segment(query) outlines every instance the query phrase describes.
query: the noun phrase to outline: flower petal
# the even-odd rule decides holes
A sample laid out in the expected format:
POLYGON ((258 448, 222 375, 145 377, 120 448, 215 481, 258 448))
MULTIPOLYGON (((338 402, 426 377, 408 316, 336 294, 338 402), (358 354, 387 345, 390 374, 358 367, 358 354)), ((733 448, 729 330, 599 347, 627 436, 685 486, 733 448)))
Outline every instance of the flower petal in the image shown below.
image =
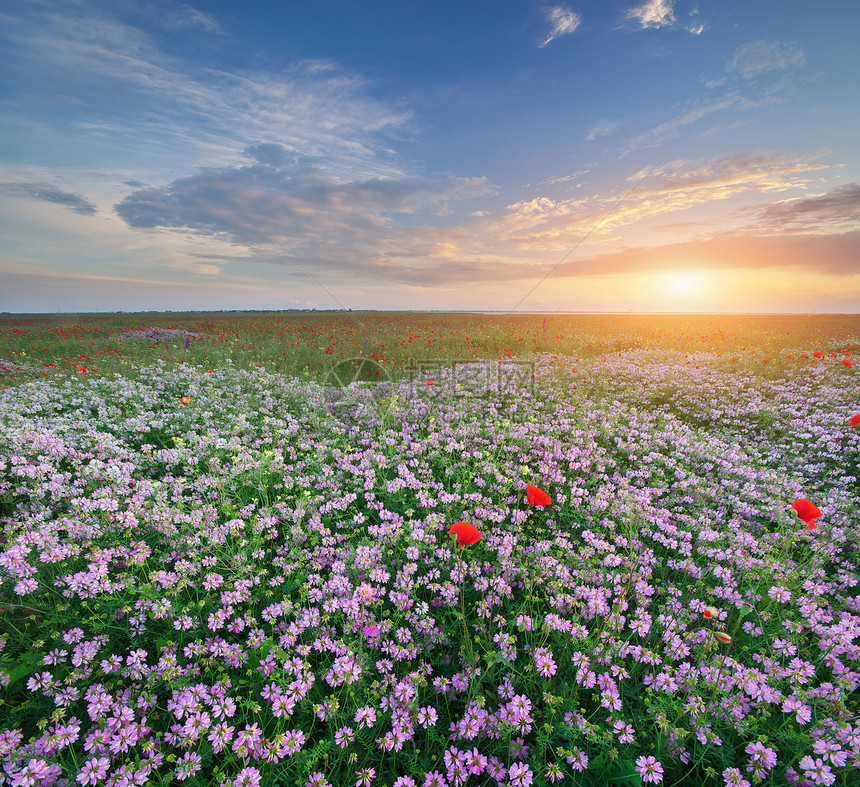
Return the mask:
POLYGON ((477 530, 472 524, 464 522, 455 522, 448 531, 448 535, 455 534, 459 545, 463 546, 476 543, 482 539, 482 532, 477 530))
POLYGON ((530 504, 542 506, 549 505, 552 503, 551 499, 543 490, 531 485, 527 485, 527 499, 530 504))

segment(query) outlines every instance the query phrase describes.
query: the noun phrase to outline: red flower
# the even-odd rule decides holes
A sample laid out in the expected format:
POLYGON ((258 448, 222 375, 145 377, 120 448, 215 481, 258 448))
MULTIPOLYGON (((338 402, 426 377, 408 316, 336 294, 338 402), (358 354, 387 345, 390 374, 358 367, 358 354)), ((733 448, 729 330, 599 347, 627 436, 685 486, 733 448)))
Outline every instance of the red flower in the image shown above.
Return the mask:
POLYGON ((435 384, 433 380, 427 380, 426 383, 428 385, 433 385, 435 384))
POLYGON ((190 397, 186 396, 185 396, 181 398, 180 403, 184 406, 188 404, 192 401, 190 397))
POLYGON ((455 522, 448 531, 449 538, 453 534, 455 534, 460 548, 464 546, 476 543, 482 539, 482 532, 478 531, 472 524, 464 522, 455 522))
POLYGON ((851 368, 853 364, 852 363, 851 361, 847 359, 843 359, 842 362, 845 366, 847 368, 851 368))
POLYGON ((853 427, 860 425, 860 414, 858 414, 853 417, 849 420, 849 425, 853 427))
POLYGON ((796 511, 800 519, 807 523, 809 530, 814 529, 816 519, 822 516, 820 509, 807 499, 798 499, 792 504, 792 508, 796 511))
POLYGON ((527 500, 532 505, 544 506, 552 503, 551 499, 545 492, 538 488, 531 485, 527 485, 527 500))
POLYGON ((824 357, 824 356, 823 352, 819 351, 816 351, 812 353, 814 357, 820 358, 824 357))

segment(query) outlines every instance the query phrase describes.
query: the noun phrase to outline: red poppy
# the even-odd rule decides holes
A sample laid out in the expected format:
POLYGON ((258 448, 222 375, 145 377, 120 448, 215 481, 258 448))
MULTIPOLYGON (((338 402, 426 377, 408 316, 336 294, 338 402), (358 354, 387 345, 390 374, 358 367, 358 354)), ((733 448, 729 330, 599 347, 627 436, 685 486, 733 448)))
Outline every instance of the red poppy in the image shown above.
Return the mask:
POLYGON ((466 545, 474 544, 481 540, 482 536, 482 532, 477 530, 472 524, 464 522, 455 522, 448 531, 449 538, 454 533, 461 549, 466 545))
POLYGON ((824 353, 820 351, 814 351, 813 354, 814 357, 820 358, 824 357, 824 353))
POLYGON ((706 618, 715 618, 718 614, 718 609, 712 606, 706 606, 703 613, 706 618))
POLYGON ((847 359, 843 359, 842 362, 845 366, 847 368, 851 368, 853 365, 851 361, 847 359))
POLYGON ((860 425, 860 414, 858 414, 853 417, 849 420, 849 425, 853 427, 860 425))
POLYGON ((552 503, 551 499, 545 492, 538 488, 531 485, 527 485, 527 500, 532 505, 544 506, 552 503))
POLYGON ((186 396, 185 396, 181 398, 180 403, 184 406, 188 404, 192 401, 190 397, 186 396))
POLYGON ((428 385, 433 385, 435 384, 433 380, 427 380, 426 383, 428 385))
POLYGON ((798 499, 792 504, 792 508, 796 511, 800 519, 804 521, 808 525, 810 530, 815 528, 815 520, 823 515, 820 509, 807 499, 798 499))

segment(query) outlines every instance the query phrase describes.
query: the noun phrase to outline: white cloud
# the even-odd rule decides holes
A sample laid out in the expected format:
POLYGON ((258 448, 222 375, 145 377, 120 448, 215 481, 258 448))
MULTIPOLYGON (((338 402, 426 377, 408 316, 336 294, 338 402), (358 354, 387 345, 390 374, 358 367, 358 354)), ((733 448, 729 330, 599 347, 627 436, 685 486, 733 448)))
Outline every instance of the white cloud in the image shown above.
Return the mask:
POLYGON ((627 14, 628 18, 634 19, 644 28, 650 28, 671 27, 675 22, 675 18, 672 4, 672 0, 647 0, 641 6, 635 7, 629 10, 627 14))
POLYGON ((636 137, 631 143, 628 151, 654 146, 668 138, 675 136, 679 128, 689 125, 708 115, 735 105, 741 100, 737 93, 731 93, 705 104, 701 104, 686 111, 666 122, 636 137))
POLYGON ((735 72, 744 77, 750 77, 769 71, 787 70, 791 68, 805 65, 806 61, 803 51, 794 44, 775 41, 756 40, 745 43, 738 47, 725 67, 726 72, 735 72))
POLYGON ((620 126, 621 122, 617 120, 602 119, 593 127, 585 138, 585 140, 590 142, 602 137, 608 136, 620 126))
MULTIPOLYGON (((675 16, 673 4, 674 0, 648 0, 640 5, 630 9, 627 14, 627 18, 635 20, 643 29, 651 28, 655 29, 679 27, 695 35, 700 35, 705 29, 705 25, 701 23, 691 22, 687 24, 679 23, 675 16)), ((689 14, 694 17, 699 11, 694 8, 689 14)))
POLYGON ((183 4, 167 17, 165 25, 168 29, 175 30, 190 28, 198 28, 208 33, 219 35, 225 35, 224 31, 217 19, 209 14, 200 11, 188 5, 183 4))
POLYGON ((558 6, 547 10, 546 14, 549 22, 552 24, 552 28, 546 40, 538 46, 543 47, 553 40, 563 35, 572 33, 578 28, 581 23, 581 18, 578 14, 563 6, 558 6))
MULTIPOLYGON (((369 96, 368 81, 325 60, 304 60, 276 74, 250 70, 207 70, 194 67, 180 57, 165 53, 145 31, 82 7, 29 13, 26 9, 5 28, 3 37, 13 42, 20 53, 21 68, 49 74, 61 85, 63 95, 74 98, 60 125, 44 126, 45 144, 60 144, 61 138, 105 160, 116 150, 116 161, 147 161, 151 170, 132 177, 148 181, 159 168, 175 174, 189 163, 189 150, 216 166, 238 163, 243 147, 263 141, 280 144, 303 155, 319 157, 330 169, 352 177, 389 176, 401 173, 391 154, 385 154, 379 140, 402 129, 412 115, 408 110, 392 107, 369 96)), ((187 5, 174 18, 206 27, 204 18, 187 5)))

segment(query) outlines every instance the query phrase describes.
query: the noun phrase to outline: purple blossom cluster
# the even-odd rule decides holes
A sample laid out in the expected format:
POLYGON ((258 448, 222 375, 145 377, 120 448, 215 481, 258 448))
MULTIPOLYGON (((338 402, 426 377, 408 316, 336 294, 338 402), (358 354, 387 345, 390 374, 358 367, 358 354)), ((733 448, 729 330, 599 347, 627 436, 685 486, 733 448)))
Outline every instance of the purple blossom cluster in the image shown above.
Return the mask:
MULTIPOLYGON (((707 753, 734 746, 735 760, 719 773, 727 787, 779 777, 800 785, 831 784, 860 767, 860 727, 856 720, 860 660, 856 496, 845 458, 860 442, 844 425, 860 390, 847 378, 825 375, 761 383, 702 364, 694 368, 643 350, 578 367, 604 395, 592 401, 554 395, 515 423, 491 405, 475 412, 405 397, 394 426, 325 419, 325 392, 259 373, 233 372, 205 382, 190 368, 129 380, 100 380, 84 390, 17 389, 0 397, 6 431, 0 443, 0 492, 17 500, 6 519, 0 561, 0 688, 6 701, 40 709, 39 723, 0 730, 0 785, 132 785, 168 780, 258 787, 277 768, 293 768, 323 742, 305 787, 351 783, 389 787, 495 784, 502 787, 573 781, 615 748, 646 784, 668 783, 707 753), (57 397, 109 414, 117 398, 162 401, 176 389, 194 391, 194 405, 172 413, 183 429, 173 448, 133 447, 153 422, 166 429, 170 416, 88 422, 56 412, 57 397), (802 494, 815 497, 823 516, 818 530, 799 529, 790 503, 802 494), (782 427, 765 438, 743 420, 765 405, 786 413, 782 427), (462 517, 479 524, 481 541, 453 550, 445 534, 462 517), (434 747, 440 756, 419 774, 393 770, 408 754, 434 747), (678 408, 671 414, 646 407, 667 377, 677 388, 678 408), (806 746, 800 752, 762 734, 763 718, 790 729, 806 746), (526 489, 533 482, 553 494, 550 506, 529 505, 526 489), (666 743, 659 761, 652 753, 658 734, 666 743), (695 424, 705 416, 713 426, 704 433, 695 424)), ((550 377, 553 358, 537 364, 536 377, 550 377)))

